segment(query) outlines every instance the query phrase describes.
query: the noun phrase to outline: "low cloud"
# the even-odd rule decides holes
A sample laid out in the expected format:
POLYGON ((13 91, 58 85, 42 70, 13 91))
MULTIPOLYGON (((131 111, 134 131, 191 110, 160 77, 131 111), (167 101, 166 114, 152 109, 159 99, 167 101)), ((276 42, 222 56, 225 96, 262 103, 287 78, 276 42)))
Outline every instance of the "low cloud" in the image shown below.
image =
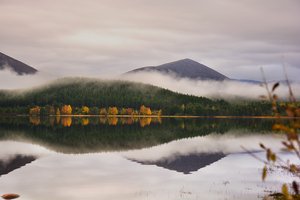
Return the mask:
MULTIPOLYGON (((168 75, 155 72, 140 72, 138 73, 126 74, 119 76, 85 76, 85 77, 97 80, 122 80, 140 83, 149 84, 171 90, 172 91, 184 94, 207 97, 210 98, 219 98, 228 100, 239 99, 259 99, 259 95, 266 95, 266 89, 258 84, 236 81, 211 81, 197 80, 185 78, 178 78, 174 75, 168 75)), ((34 75, 27 75, 19 76, 8 70, 0 70, 0 89, 10 90, 21 89, 30 89, 43 86, 50 84, 55 83, 57 79, 62 77, 49 74, 44 72, 40 72, 34 75)), ((282 83, 275 93, 281 98, 285 100, 288 96, 288 86, 282 83)), ((300 98, 299 90, 300 92, 300 84, 295 82, 291 85, 297 99, 300 98)), ((271 87, 273 83, 269 83, 269 87, 271 87)))
MULTIPOLYGON (((255 99, 259 99, 259 95, 267 95, 265 88, 258 84, 236 81, 232 81, 228 80, 224 81, 211 81, 197 80, 185 78, 177 78, 172 75, 164 75, 160 73, 152 72, 144 72, 138 73, 127 74, 121 77, 121 79, 126 80, 137 82, 141 82, 146 84, 150 84, 181 93, 186 94, 211 98, 233 99, 238 98, 255 99)), ((284 98, 288 97, 288 87, 285 85, 281 85, 276 92, 279 97, 284 98)), ((300 91, 300 84, 294 82, 292 85, 294 92, 300 91)), ((299 98, 300 93, 295 93, 296 97, 299 98)), ((268 87, 272 87, 272 83, 270 83, 268 87)))
POLYGON ((28 89, 34 87, 35 87, 49 83, 49 82, 54 80, 59 77, 47 73, 41 72, 36 73, 38 74, 32 75, 24 75, 20 76, 8 69, 4 69, 6 70, 0 70, 0 89, 10 90, 13 89, 28 89))

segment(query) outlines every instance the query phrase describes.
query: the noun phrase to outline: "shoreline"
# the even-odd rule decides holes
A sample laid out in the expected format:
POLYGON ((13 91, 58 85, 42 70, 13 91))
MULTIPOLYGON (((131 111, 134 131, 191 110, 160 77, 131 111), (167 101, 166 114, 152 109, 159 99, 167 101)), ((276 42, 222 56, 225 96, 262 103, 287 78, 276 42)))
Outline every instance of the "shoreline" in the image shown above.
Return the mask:
POLYGON ((162 116, 154 115, 49 115, 45 116, 37 115, 29 115, 25 114, 23 115, 0 115, 0 117, 49 117, 105 117, 109 118, 113 117, 122 118, 181 118, 192 119, 201 118, 206 119, 204 118, 210 119, 208 118, 217 119, 280 119, 300 119, 300 117, 295 117, 283 116, 277 117, 279 116, 222 116, 224 115, 217 116, 213 116, 193 115, 160 115, 162 116))

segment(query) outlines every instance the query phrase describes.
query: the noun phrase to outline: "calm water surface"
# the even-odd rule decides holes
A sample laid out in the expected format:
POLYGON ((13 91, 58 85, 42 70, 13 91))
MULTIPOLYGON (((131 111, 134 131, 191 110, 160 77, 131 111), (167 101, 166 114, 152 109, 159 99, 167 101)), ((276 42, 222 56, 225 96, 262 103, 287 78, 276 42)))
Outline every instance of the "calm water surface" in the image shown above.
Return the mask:
MULTIPOLYGON (((291 181, 278 172, 271 174, 265 183, 261 182, 261 170, 263 165, 241 149, 242 145, 263 159, 264 153, 260 151, 258 143, 262 142, 279 152, 282 136, 270 132, 273 121, 260 119, 196 119, 142 118, 101 118, 97 117, 83 118, 59 117, 48 118, 28 117, 1 117, 0 122, 0 194, 9 193, 16 193, 21 195, 19 199, 62 199, 150 199, 261 199, 271 190, 279 189, 282 181, 291 181)), ((295 159, 292 155, 280 153, 283 158, 295 159)))

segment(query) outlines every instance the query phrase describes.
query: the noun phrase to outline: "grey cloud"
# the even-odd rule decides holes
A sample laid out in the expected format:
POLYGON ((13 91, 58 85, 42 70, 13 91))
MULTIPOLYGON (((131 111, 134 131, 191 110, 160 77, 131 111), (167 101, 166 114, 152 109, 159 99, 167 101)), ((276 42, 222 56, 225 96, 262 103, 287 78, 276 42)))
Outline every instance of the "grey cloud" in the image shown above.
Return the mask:
MULTIPOLYGON (((300 26, 297 19, 300 18, 300 3, 296 0, 243 0, 239 1, 231 0, 219 1, 189 0, 185 1, 173 0, 162 1, 130 0, 72 1, 68 0, 58 1, 12 1, 0 0, 1 24, 0 40, 1 46, 0 50, 29 64, 41 70, 67 76, 73 75, 116 74, 124 72, 137 67, 160 64, 171 61, 188 57, 208 65, 230 77, 239 77, 260 80, 259 66, 274 66, 276 72, 271 80, 281 76, 280 71, 283 60, 282 55, 287 66, 291 67, 293 72, 300 72, 300 26)), ((293 73, 292 79, 299 80, 293 73)))

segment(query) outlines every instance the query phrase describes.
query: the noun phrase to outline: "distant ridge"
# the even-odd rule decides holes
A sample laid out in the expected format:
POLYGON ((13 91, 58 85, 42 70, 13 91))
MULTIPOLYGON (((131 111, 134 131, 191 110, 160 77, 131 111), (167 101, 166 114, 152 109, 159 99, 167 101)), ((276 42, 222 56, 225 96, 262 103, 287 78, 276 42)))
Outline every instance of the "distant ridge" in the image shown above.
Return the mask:
POLYGON ((138 68, 128 72, 127 73, 148 72, 160 72, 166 74, 174 74, 179 77, 182 78, 187 78, 203 80, 217 80, 221 81, 223 80, 230 79, 229 78, 222 74, 202 64, 190 59, 184 59, 180 60, 164 64, 157 66, 153 66, 138 68))
POLYGON ((38 70, 26 64, 15 59, 0 52, 0 70, 4 70, 6 68, 18 74, 18 75, 33 74, 34 74, 39 71, 38 70))

